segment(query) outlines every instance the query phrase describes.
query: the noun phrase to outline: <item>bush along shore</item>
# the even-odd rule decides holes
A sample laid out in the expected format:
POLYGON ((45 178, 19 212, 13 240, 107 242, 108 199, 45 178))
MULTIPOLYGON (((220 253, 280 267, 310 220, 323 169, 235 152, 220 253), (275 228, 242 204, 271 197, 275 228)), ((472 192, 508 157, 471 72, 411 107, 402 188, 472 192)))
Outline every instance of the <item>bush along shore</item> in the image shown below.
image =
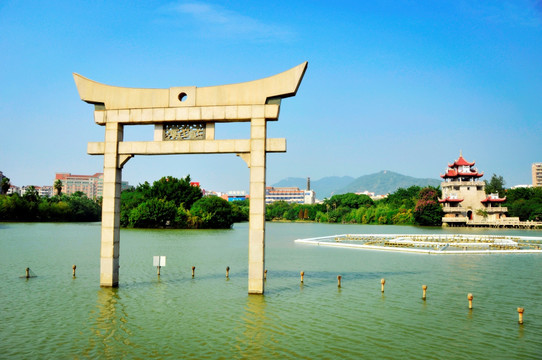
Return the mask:
POLYGON ((87 222, 100 221, 101 217, 101 198, 96 201, 89 199, 83 192, 76 192, 70 195, 63 194, 50 197, 40 196, 34 187, 29 187, 23 196, 17 194, 7 195, 0 195, 0 221, 31 221, 54 222, 87 222))
POLYGON ((180 179, 170 176, 162 178, 151 185, 147 182, 139 185, 134 189, 121 192, 121 215, 120 222, 122 227, 145 228, 169 228, 192 229, 226 229, 231 227, 233 223, 248 220, 248 201, 231 203, 219 197, 213 196, 203 196, 201 189, 190 184, 190 175, 180 179))
MULTIPOLYGON (((248 221, 249 211, 249 200, 229 202, 217 196, 204 196, 199 186, 192 186, 189 175, 184 178, 164 177, 156 181, 152 185, 146 182, 121 193, 121 211, 120 222, 122 227, 141 228, 226 229, 236 222, 248 221)), ((266 205, 266 221, 308 221, 330 223, 379 224, 441 226, 443 211, 438 201, 442 194, 438 187, 426 187, 412 186, 406 189, 400 188, 383 199, 374 202, 369 196, 351 193, 336 195, 317 204, 296 204, 279 201, 266 205)), ((40 197, 34 189, 30 188, 24 195, 0 195, 0 221, 99 221, 101 216, 101 197, 95 201, 88 198, 80 192, 69 195, 57 195, 50 198, 40 197)), ((530 188, 504 189, 500 188, 498 192, 508 200, 502 205, 508 207, 508 216, 516 216, 523 220, 542 221, 542 188, 530 188)))

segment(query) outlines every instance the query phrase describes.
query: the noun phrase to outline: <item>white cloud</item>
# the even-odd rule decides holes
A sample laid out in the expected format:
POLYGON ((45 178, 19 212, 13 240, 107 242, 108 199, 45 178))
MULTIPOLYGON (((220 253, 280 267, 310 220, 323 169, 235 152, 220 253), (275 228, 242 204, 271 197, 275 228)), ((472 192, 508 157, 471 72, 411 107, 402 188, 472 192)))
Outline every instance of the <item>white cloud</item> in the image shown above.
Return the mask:
POLYGON ((285 26, 271 23, 227 9, 219 5, 202 2, 183 2, 179 3, 174 3, 162 9, 166 13, 180 23, 186 24, 188 22, 203 36, 209 37, 230 38, 241 38, 247 40, 286 40, 292 37, 292 32, 285 26))

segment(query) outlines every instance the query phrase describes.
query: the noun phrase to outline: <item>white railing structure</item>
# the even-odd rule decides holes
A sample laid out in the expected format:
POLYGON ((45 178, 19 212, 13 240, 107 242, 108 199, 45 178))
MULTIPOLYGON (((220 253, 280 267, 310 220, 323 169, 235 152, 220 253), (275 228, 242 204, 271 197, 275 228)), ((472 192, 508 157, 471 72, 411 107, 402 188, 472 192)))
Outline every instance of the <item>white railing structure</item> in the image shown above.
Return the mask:
POLYGON ((509 236, 497 235, 438 234, 342 234, 295 240, 295 242, 316 245, 342 247, 370 250, 397 251, 416 253, 439 254, 481 254, 504 253, 542 253, 542 237, 509 236))

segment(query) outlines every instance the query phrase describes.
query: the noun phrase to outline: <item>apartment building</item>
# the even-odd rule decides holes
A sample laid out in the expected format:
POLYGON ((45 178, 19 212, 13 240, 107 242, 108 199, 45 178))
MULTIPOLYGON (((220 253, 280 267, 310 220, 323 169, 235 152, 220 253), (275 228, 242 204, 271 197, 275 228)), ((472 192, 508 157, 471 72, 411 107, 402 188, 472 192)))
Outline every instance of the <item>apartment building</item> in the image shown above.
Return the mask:
POLYGON ((542 187, 542 163, 533 163, 532 166, 532 186, 535 187, 542 187))

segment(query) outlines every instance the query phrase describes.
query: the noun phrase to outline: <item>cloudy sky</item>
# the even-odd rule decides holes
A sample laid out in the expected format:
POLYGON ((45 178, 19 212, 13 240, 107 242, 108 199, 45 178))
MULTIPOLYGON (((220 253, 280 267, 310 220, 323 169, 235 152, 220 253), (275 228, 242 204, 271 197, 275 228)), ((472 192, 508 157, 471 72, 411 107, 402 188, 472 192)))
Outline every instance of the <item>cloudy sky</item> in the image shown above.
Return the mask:
MULTIPOLYGON (((268 184, 290 177, 358 176, 389 170, 416 177, 437 178, 461 152, 489 177, 494 173, 504 176, 507 186, 530 183, 530 164, 542 161, 542 6, 540 1, 402 1, 223 1, 3 1, 0 5, 0 169, 16 185, 51 185, 56 172, 91 174, 102 171, 103 157, 86 155, 87 141, 103 141, 104 128, 93 123, 93 107, 80 100, 72 76, 73 71, 98 82, 127 87, 169 88, 175 86, 209 86, 248 81, 274 75, 308 60, 309 66, 296 97, 283 99, 280 120, 268 124, 268 136, 287 138, 288 153, 268 154, 268 184)), ((124 167, 123 179, 134 185, 169 175, 179 177, 189 175, 206 189, 220 191, 248 189, 248 168, 236 155, 177 155, 173 156, 137 156, 124 167)), ((217 139, 249 138, 248 124, 223 124, 216 129, 217 139)), ((127 127, 124 140, 152 140, 152 127, 127 127)))

